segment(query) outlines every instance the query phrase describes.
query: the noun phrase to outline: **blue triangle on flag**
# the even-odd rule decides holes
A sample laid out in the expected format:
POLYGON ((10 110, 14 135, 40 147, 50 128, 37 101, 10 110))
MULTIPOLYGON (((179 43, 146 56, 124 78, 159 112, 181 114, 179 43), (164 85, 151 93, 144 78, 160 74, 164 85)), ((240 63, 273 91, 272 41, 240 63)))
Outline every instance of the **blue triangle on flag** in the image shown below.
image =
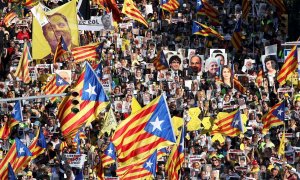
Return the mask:
POLYGON ((196 10, 197 12, 203 8, 203 4, 202 0, 197 0, 196 10))
POLYGON ((284 121, 285 117, 285 104, 283 101, 272 113, 272 114, 282 121, 284 121))
POLYGON ((160 98, 153 112, 144 129, 149 133, 153 134, 154 135, 165 139, 175 143, 176 141, 171 122, 171 119, 169 111, 168 106, 164 97, 165 96, 160 96, 160 98))
POLYGON ((106 102, 108 101, 108 97, 106 95, 102 85, 99 80, 96 74, 88 62, 86 62, 86 67, 84 75, 84 80, 82 94, 82 100, 95 101, 102 102, 106 102))
POLYGON ((37 145, 42 148, 47 148, 47 143, 45 137, 43 133, 43 129, 41 128, 40 128, 38 140, 37 145))
POLYGON ((16 101, 14 107, 12 111, 12 114, 11 114, 13 118, 14 119, 20 122, 22 122, 23 119, 22 114, 21 103, 20 101, 16 101))
POLYGON ((238 110, 236 114, 235 114, 231 125, 233 128, 237 128, 238 129, 242 132, 244 131, 243 124, 240 111, 238 110))
POLYGON ((113 143, 111 141, 105 150, 104 153, 105 155, 106 153, 106 155, 111 157, 112 159, 116 160, 116 156, 115 147, 113 143))
POLYGON ((146 161, 143 165, 143 169, 144 168, 153 174, 154 178, 156 175, 156 171, 157 155, 157 151, 155 151, 146 161))
POLYGON ((17 157, 26 156, 32 156, 32 154, 26 145, 25 145, 17 138, 15 138, 16 146, 17 157))
POLYGON ((16 176, 12 167, 10 163, 8 163, 8 180, 17 180, 16 176))
POLYGON ((58 74, 56 74, 56 86, 60 86, 69 85, 69 83, 65 80, 58 74))

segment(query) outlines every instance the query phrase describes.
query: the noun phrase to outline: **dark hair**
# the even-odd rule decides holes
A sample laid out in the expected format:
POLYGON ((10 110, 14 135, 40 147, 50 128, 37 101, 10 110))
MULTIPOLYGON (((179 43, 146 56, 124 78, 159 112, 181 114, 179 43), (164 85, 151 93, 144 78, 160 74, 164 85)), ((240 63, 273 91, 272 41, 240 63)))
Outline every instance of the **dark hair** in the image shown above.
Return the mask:
POLYGON ((181 64, 181 60, 179 56, 175 55, 173 55, 169 60, 169 64, 170 64, 174 61, 176 60, 180 62, 178 63, 181 64))

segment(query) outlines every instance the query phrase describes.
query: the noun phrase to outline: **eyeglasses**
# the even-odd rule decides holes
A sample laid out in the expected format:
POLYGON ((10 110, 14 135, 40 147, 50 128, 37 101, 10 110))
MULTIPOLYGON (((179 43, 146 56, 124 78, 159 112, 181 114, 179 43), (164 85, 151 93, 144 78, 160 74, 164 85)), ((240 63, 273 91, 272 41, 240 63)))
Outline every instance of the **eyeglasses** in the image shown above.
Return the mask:
POLYGON ((213 162, 218 161, 215 159, 213 160, 211 161, 213 162))

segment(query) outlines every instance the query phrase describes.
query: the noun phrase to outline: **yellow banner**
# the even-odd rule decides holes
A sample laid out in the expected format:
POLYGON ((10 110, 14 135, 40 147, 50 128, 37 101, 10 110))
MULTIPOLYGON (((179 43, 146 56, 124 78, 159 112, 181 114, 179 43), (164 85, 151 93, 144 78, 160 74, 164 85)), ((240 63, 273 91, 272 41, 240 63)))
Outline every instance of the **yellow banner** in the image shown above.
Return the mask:
POLYGON ((36 59, 51 58, 50 54, 54 54, 58 43, 61 36, 63 36, 65 42, 68 48, 68 50, 79 45, 79 38, 76 5, 76 0, 73 0, 61 6, 49 11, 45 13, 47 16, 49 23, 48 23, 42 27, 34 16, 33 21, 33 27, 32 58, 36 59))

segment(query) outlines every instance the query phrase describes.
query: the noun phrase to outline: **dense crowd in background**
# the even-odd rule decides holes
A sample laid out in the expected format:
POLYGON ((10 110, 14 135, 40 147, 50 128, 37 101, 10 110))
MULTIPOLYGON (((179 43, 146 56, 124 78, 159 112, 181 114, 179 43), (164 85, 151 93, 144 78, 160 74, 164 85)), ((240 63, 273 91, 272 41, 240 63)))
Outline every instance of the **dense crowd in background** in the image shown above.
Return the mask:
MULTIPOLYGON (((216 37, 192 35, 192 21, 209 22, 208 17, 195 14, 196 1, 184 1, 176 13, 160 12, 158 1, 137 1, 137 5, 149 24, 149 28, 130 20, 116 26, 114 30, 97 32, 80 31, 80 46, 105 40, 101 61, 103 65, 103 80, 111 82, 107 93, 117 121, 121 123, 131 112, 130 102, 134 96, 142 107, 152 100, 162 94, 166 95, 171 116, 183 117, 185 128, 190 120, 188 113, 189 108, 199 107, 201 111, 198 117, 202 120, 209 117, 211 123, 219 112, 231 112, 238 108, 248 117, 246 125, 247 131, 236 137, 222 137, 214 138, 210 133, 213 125, 207 127, 200 125, 200 129, 186 132, 185 147, 185 162, 180 171, 181 179, 298 179, 300 171, 299 153, 300 141, 299 125, 300 119, 299 113, 300 101, 298 97, 299 83, 297 72, 283 87, 279 85, 276 79, 285 57, 283 52, 286 47, 280 46, 289 38, 284 23, 288 18, 278 14, 275 7, 262 0, 256 1, 258 11, 250 12, 247 19, 242 22, 243 35, 242 48, 238 51, 232 45, 230 39, 241 11, 241 1, 235 0, 222 2, 217 0, 209 2, 218 9, 220 25, 214 27, 225 39, 221 40, 216 37), (286 104, 285 119, 285 126, 272 127, 266 135, 262 133, 262 118, 272 106, 284 99, 286 104), (163 49, 170 67, 166 70, 157 71, 152 62, 163 49), (285 148, 286 154, 279 157, 277 153, 283 131, 286 131, 285 148), (267 55, 262 63, 262 55, 266 55, 265 47, 277 44, 277 54, 267 55), (233 85, 232 80, 233 76, 237 78, 244 87, 242 91, 233 85), (260 70, 264 70, 263 81, 259 86, 256 82, 256 78, 260 70), (146 15, 146 5, 152 5, 153 12, 146 15), (119 45, 118 38, 121 38, 126 45, 119 45)), ((75 153, 76 149, 70 140, 63 138, 60 132, 60 122, 56 117, 59 101, 52 103, 46 98, 22 100, 23 114, 23 122, 14 128, 9 139, 0 140, 0 160, 9 149, 13 138, 19 137, 27 146, 35 136, 37 129, 42 128, 47 140, 47 150, 41 155, 32 161, 28 167, 18 174, 21 179, 72 179, 78 170, 62 164, 62 153, 75 153), (67 142, 67 146, 62 146, 61 142, 67 142)), ((25 84, 15 78, 13 73, 21 55, 24 41, 31 41, 32 33, 32 15, 29 10, 16 3, 11 3, 1 0, 0 5, 0 72, 0 99, 20 97, 38 96, 43 94, 42 87, 46 84, 45 75, 53 73, 55 69, 72 69, 72 84, 75 84, 82 69, 82 64, 76 64, 71 60, 50 65, 51 68, 38 69, 34 72, 35 80, 29 84, 25 84), (19 10, 19 18, 27 20, 21 24, 17 23, 5 28, 3 17, 12 8, 19 10)), ((109 142, 110 134, 101 132, 105 116, 105 111, 83 130, 86 137, 82 139, 81 152, 88 155, 83 170, 86 179, 96 179, 96 171, 101 155, 109 142)), ((1 126, 9 120, 13 105, 11 101, 6 102, 0 101, 1 126)), ((166 156, 158 160, 156 180, 167 178, 165 171, 166 156)), ((116 163, 104 168, 104 176, 109 177, 116 177, 116 163)), ((91 15, 102 15, 105 11, 92 2, 91 15)), ((52 8, 62 5, 66 1, 43 1, 47 7, 52 8)), ((35 67, 39 64, 52 64, 52 59, 30 61, 30 66, 35 67)), ((96 64, 100 62, 90 62, 96 64)))

